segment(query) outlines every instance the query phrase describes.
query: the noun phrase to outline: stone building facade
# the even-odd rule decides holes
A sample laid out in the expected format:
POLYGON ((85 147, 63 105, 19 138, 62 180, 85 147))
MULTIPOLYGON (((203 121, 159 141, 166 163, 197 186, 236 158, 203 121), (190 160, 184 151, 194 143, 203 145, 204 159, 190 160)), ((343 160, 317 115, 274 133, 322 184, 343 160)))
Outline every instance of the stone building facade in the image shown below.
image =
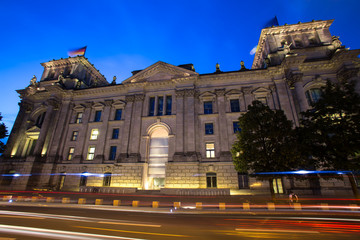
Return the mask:
POLYGON ((188 189, 215 191, 244 188, 254 189, 264 187, 264 183, 259 185, 255 180, 239 175, 234 168, 230 151, 238 130, 237 119, 247 111, 247 107, 254 100, 260 100, 273 109, 282 109, 288 118, 298 125, 300 112, 309 108, 309 103, 318 99, 318 90, 326 81, 359 80, 359 50, 347 50, 336 37, 331 36, 329 28, 333 20, 302 23, 266 28, 262 30, 252 69, 246 69, 243 64, 235 71, 223 72, 217 64, 215 73, 197 74, 192 63, 176 66, 160 61, 142 70, 133 72, 133 76, 117 84, 115 76, 111 83, 83 56, 50 61, 42 64, 44 71, 39 81, 34 77, 26 88, 18 91, 21 98, 19 113, 9 138, 6 151, 1 159, 0 170, 2 174, 1 187, 16 190, 53 187, 61 190, 84 191, 130 192, 139 189, 161 189, 169 192, 188 189))

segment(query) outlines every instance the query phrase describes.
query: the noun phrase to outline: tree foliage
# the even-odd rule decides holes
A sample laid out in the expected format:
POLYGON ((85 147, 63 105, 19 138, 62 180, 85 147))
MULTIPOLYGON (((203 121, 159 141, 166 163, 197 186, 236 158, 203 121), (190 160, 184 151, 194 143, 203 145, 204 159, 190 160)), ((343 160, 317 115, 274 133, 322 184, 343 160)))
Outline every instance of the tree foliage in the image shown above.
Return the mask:
MULTIPOLYGON (((8 131, 7 133, 7 129, 4 123, 1 123, 0 124, 0 139, 2 139, 6 137, 7 137, 8 131)), ((1 141, 0 142, 0 153, 4 153, 3 152, 5 148, 5 144, 1 141)), ((1 113, 0 114, 0 122, 1 122, 2 118, 1 113)))
POLYGON ((312 108, 303 113, 303 118, 298 133, 302 140, 302 144, 307 153, 312 156, 316 167, 320 167, 324 169, 347 170, 360 170, 360 163, 359 159, 360 147, 360 97, 355 91, 354 83, 342 82, 334 84, 328 81, 318 102, 314 103, 312 108))
POLYGON ((291 121, 287 119, 282 110, 272 110, 267 106, 258 101, 254 101, 249 107, 249 111, 239 118, 239 123, 241 130, 237 135, 238 140, 234 143, 232 150, 233 160, 237 171, 242 172, 254 171, 257 172, 265 172, 286 171, 296 169, 303 164, 297 147, 297 143, 291 121))

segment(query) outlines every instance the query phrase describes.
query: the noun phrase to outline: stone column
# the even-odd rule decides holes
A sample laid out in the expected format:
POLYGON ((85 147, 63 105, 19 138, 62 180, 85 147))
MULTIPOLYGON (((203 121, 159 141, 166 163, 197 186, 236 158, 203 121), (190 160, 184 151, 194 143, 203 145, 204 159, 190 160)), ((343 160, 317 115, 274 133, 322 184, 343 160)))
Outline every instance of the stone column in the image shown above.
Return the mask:
POLYGON ((100 132, 98 140, 99 144, 97 146, 98 150, 96 150, 100 156, 98 156, 99 159, 100 157, 102 161, 104 161, 105 151, 109 151, 109 149, 105 149, 107 136, 108 130, 108 123, 110 115, 111 106, 113 101, 111 100, 105 100, 105 106, 102 113, 102 124, 100 128, 99 129, 100 132))
POLYGON ((184 152, 184 101, 185 91, 183 90, 176 90, 176 100, 175 98, 176 104, 176 123, 175 144, 175 152, 173 160, 176 161, 181 161, 181 157, 183 156, 184 152))
POLYGON ((40 132, 36 145, 34 149, 34 156, 41 156, 45 141, 48 135, 48 133, 51 134, 50 128, 53 128, 54 114, 55 116, 54 110, 58 111, 58 102, 54 99, 49 99, 47 103, 48 103, 48 105, 44 120, 42 125, 41 128, 40 132))
POLYGON ((286 85, 287 84, 285 81, 281 80, 275 80, 275 83, 279 99, 280 105, 280 109, 282 109, 289 120, 292 120, 296 125, 297 123, 297 117, 296 112, 293 106, 293 99, 291 95, 288 91, 288 89, 286 85))
POLYGON ((145 96, 142 94, 137 94, 135 95, 134 96, 134 101, 133 105, 132 117, 129 142, 130 142, 129 152, 131 157, 135 158, 134 161, 140 161, 140 149, 142 118, 142 110, 145 96))
POLYGON ((224 93, 225 95, 225 89, 216 89, 215 91, 217 96, 218 114, 218 125, 220 140, 220 147, 219 145, 220 153, 220 157, 221 161, 225 161, 230 159, 227 158, 232 155, 230 154, 229 150, 228 141, 227 142, 228 136, 228 128, 226 116, 226 107, 224 93))
POLYGON ((253 97, 251 91, 252 93, 252 88, 250 87, 246 87, 248 88, 244 88, 242 89, 244 93, 245 103, 245 111, 249 110, 248 109, 248 105, 251 105, 253 100, 253 97))
POLYGON ((287 75, 287 80, 286 80, 292 93, 294 97, 295 106, 298 114, 305 111, 309 108, 306 98, 302 80, 303 74, 301 73, 291 73, 287 75))
POLYGON ((87 136, 89 126, 90 118, 92 112, 92 108, 93 102, 87 102, 82 104, 85 106, 85 109, 83 113, 82 124, 81 131, 84 133, 82 137, 80 138, 78 143, 76 143, 76 148, 80 143, 82 146, 81 158, 76 155, 72 162, 74 163, 79 162, 81 162, 86 159, 87 155, 88 147, 87 142, 88 144, 88 134, 87 136), (80 141, 81 138, 81 143, 80 141))
POLYGON ((186 136, 184 140, 185 144, 185 151, 187 154, 192 156, 196 154, 195 151, 195 142, 196 144, 195 137, 195 98, 194 100, 195 90, 193 89, 189 89, 185 90, 185 119, 184 123, 185 135, 186 136))
POLYGON ((10 156, 16 157, 21 155, 22 149, 19 149, 19 147, 20 143, 24 137, 27 125, 26 123, 28 120, 31 112, 33 108, 33 105, 23 100, 19 103, 20 109, 15 122, 11 131, 11 133, 6 145, 7 145, 4 153, 4 157, 12 157, 10 156))
POLYGON ((135 96, 133 95, 129 95, 125 97, 126 104, 124 110, 124 122, 121 136, 122 136, 120 148, 120 157, 118 161, 124 161, 128 158, 129 148, 130 133, 131 127, 132 117, 133 105, 135 100, 135 96))

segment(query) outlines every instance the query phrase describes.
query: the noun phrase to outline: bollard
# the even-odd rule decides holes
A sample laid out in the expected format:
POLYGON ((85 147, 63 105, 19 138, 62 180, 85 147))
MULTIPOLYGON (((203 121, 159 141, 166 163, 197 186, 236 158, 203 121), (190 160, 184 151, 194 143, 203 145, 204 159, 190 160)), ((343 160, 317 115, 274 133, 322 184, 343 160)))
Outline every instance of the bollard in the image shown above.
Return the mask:
POLYGON ((268 204, 267 202, 267 207, 269 211, 274 211, 275 209, 275 204, 271 202, 269 202, 268 204))
POLYGON ((173 206, 175 207, 173 208, 180 208, 181 204, 181 202, 174 202, 173 206))
POLYGON ((38 198, 39 197, 33 196, 31 201, 33 202, 37 202, 38 198))
POLYGON ((95 205, 102 205, 103 201, 103 199, 96 199, 95 201, 95 205))
POLYGON ((46 200, 47 203, 51 203, 54 202, 54 197, 47 197, 46 200))
POLYGON ((225 210, 226 208, 226 204, 224 203, 219 203, 219 210, 225 210))
POLYGON ((202 208, 202 202, 196 202, 196 209, 201 210, 202 208))
POLYGON ((78 204, 85 204, 86 203, 86 199, 84 198, 79 198, 78 200, 78 204))
POLYGON ((70 203, 70 198, 62 198, 62 203, 65 204, 70 203))
POLYGON ((293 203, 293 206, 294 210, 298 210, 296 211, 302 210, 301 204, 299 203, 293 203))
POLYGON ((138 207, 139 205, 139 201, 132 201, 132 206, 134 207, 138 207))
POLYGON ((159 206, 159 202, 157 201, 153 201, 152 204, 153 209, 154 208, 158 208, 159 206))
POLYGON ((350 204, 349 206, 351 211, 355 211, 359 210, 357 204, 350 204))
POLYGON ((8 201, 12 199, 12 195, 6 195, 8 196, 3 196, 3 201, 8 201))
POLYGON ((22 196, 17 196, 16 202, 17 200, 19 202, 24 200, 26 198, 22 196))
POLYGON ((250 204, 248 203, 243 203, 243 209, 246 210, 250 210, 250 204))
POLYGON ((120 200, 114 200, 113 202, 113 206, 120 206, 121 202, 120 200))
POLYGON ((321 206, 322 210, 329 210, 329 208, 328 203, 321 203, 321 206))

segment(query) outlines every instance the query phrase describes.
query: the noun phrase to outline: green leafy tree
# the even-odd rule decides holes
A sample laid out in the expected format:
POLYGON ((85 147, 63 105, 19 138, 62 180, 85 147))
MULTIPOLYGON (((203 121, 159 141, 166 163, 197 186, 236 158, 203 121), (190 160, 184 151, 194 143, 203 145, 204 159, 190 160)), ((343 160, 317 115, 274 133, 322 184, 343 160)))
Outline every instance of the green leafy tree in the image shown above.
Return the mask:
MULTIPOLYGON (((359 171, 360 169, 360 97, 355 91, 354 83, 345 82, 335 83, 328 81, 326 85, 323 89, 321 99, 312 105, 312 108, 303 113, 303 117, 299 130, 299 134, 302 140, 302 144, 307 151, 313 158, 316 167, 328 170, 342 170, 359 171)), ((349 177, 355 195, 357 196, 358 194, 352 173, 349 177)))
MULTIPOLYGON (((0 139, 5 139, 3 138, 7 137, 8 131, 7 133, 7 129, 4 123, 1 123, 0 124, 0 139)), ((5 148, 5 144, 1 141, 0 142, 0 153, 3 153, 5 148)), ((0 114, 0 122, 1 122, 2 118, 1 113, 0 114)))
MULTIPOLYGON (((296 138, 292 126, 292 121, 288 120, 282 110, 272 110, 259 101, 254 101, 248 108, 248 112, 243 115, 239 118, 239 125, 241 130, 237 135, 238 140, 234 144, 231 150, 235 167, 238 172, 268 172, 287 171, 296 169, 305 163, 301 160, 299 151, 298 151, 296 138)), ((272 179, 269 180, 271 196, 275 200, 275 196, 272 179)))

